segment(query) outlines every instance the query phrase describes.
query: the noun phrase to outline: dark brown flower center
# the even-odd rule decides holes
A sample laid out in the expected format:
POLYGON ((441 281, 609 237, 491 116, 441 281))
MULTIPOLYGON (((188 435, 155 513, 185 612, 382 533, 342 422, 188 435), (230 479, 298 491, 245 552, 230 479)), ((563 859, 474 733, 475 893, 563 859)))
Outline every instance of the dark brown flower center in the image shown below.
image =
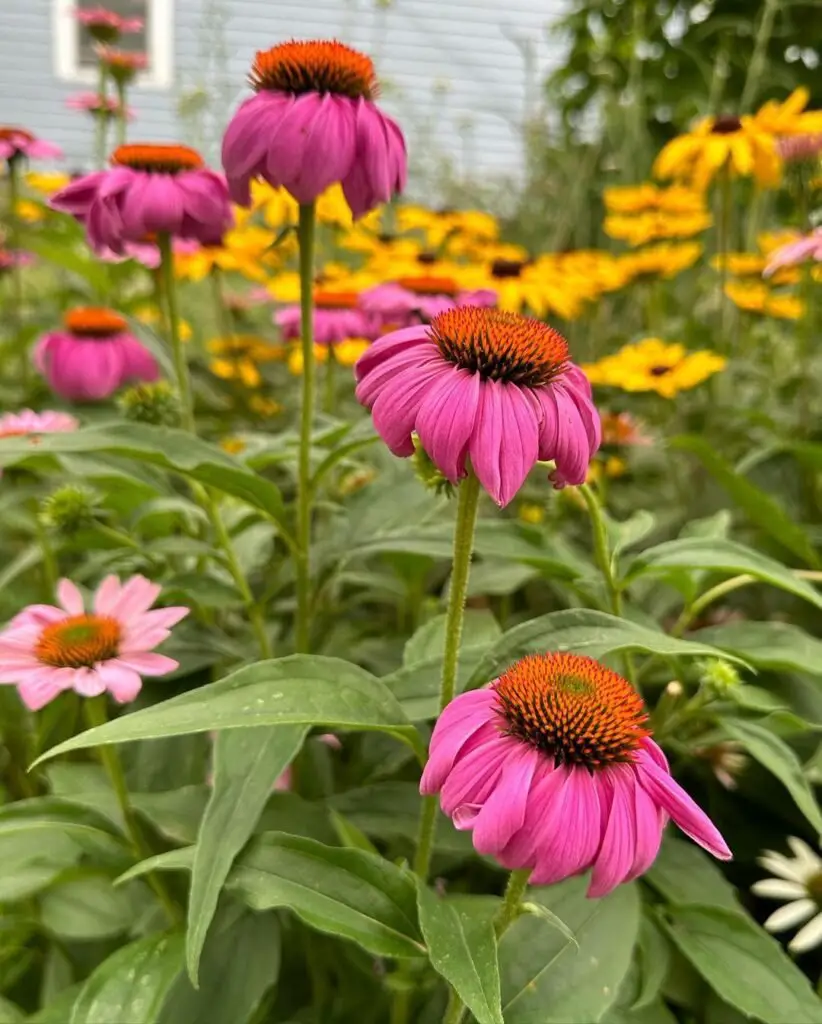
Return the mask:
POLYGON ((732 115, 723 115, 714 119, 711 132, 715 134, 731 134, 740 130, 743 125, 739 117, 732 115))
POLYGON ((522 261, 502 259, 495 259, 491 266, 491 272, 492 276, 498 279, 513 278, 519 278, 526 264, 522 261))

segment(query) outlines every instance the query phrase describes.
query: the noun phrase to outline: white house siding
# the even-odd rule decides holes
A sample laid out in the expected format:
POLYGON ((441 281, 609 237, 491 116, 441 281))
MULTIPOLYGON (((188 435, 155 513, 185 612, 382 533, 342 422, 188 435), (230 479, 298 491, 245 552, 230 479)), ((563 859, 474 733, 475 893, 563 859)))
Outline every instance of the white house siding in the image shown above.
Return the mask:
MULTIPOLYGON (((337 37, 373 55, 383 84, 381 104, 403 124, 419 183, 446 161, 460 177, 516 175, 522 161, 522 122, 539 110, 542 79, 561 56, 561 43, 547 29, 567 5, 567 0, 350 0, 160 0, 174 5, 175 82, 170 90, 138 89, 131 94, 138 116, 130 129, 131 138, 156 141, 182 138, 206 148, 214 157, 219 135, 232 106, 245 94, 244 80, 254 51, 289 38, 337 37)), ((52 0, 0 0, 0 122, 21 124, 64 147, 70 168, 89 165, 93 133, 88 115, 65 109, 66 97, 89 87, 58 81, 54 72, 52 0)))

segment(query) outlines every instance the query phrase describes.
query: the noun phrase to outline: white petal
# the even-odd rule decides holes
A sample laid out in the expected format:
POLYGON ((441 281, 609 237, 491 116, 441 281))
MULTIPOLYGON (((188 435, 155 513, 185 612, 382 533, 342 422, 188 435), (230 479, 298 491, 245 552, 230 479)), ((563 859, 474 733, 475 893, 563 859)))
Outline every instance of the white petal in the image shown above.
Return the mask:
POLYGON ((801 929, 789 944, 788 948, 795 953, 800 953, 814 948, 822 942, 822 912, 801 929))
POLYGON ((822 870, 822 860, 812 848, 802 840, 796 837, 791 836, 786 839, 794 854, 800 870, 816 873, 822 870))
POLYGON ((809 919, 817 910, 817 906, 814 900, 805 898, 786 905, 776 910, 764 923, 765 929, 772 932, 778 932, 795 926, 809 919))
POLYGON ((794 900, 803 898, 807 896, 807 890, 805 886, 798 882, 781 879, 765 879, 755 883, 750 889, 754 894, 761 897, 786 900, 794 900))
POLYGON ((796 862, 772 851, 767 851, 764 855, 758 858, 758 863, 773 874, 781 878, 801 883, 805 880, 806 874, 798 866, 796 862))

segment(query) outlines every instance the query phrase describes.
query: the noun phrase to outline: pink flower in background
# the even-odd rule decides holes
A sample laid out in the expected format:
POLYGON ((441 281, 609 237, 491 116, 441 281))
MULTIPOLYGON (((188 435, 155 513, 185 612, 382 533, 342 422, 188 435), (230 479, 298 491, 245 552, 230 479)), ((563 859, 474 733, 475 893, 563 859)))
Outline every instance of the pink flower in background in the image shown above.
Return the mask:
POLYGON ((556 462, 552 479, 556 487, 582 483, 601 439, 600 419, 592 400, 590 384, 582 371, 570 361, 566 339, 544 323, 512 313, 462 305, 435 316, 430 325, 413 326, 390 333, 376 341, 356 364, 357 399, 372 411, 374 426, 393 454, 406 458, 415 452, 411 433, 416 432, 422 447, 447 479, 456 484, 466 473, 467 458, 485 490, 502 507, 511 501, 538 460, 556 462))
POLYGON ((0 417, 0 438, 58 432, 71 432, 77 429, 79 425, 77 419, 69 414, 57 411, 50 411, 36 412, 30 409, 24 409, 14 413, 6 413, 0 417))
POLYGON ((57 146, 39 139, 29 132, 21 128, 9 126, 0 126, 0 160, 10 161, 22 157, 29 159, 44 159, 59 158, 63 156, 62 150, 57 146))
POLYGON ((124 18, 116 13, 102 6, 94 8, 75 8, 72 12, 74 16, 83 26, 87 28, 90 35, 99 42, 108 43, 114 42, 121 34, 140 32, 144 25, 143 20, 138 18, 124 18))
POLYGON ((223 234, 232 225, 233 217, 224 178, 204 167, 202 159, 196 151, 185 146, 158 144, 129 144, 119 146, 110 157, 112 168, 82 176, 51 197, 50 204, 53 208, 70 214, 85 225, 89 242, 94 250, 108 249, 118 255, 124 255, 126 243, 145 243, 147 236, 166 234, 175 238, 194 240, 206 245, 220 244, 223 234))
POLYGON ((148 57, 146 53, 128 51, 109 45, 98 45, 95 50, 101 63, 116 82, 125 84, 133 80, 138 72, 144 70, 148 67, 148 57))
POLYGON ((788 163, 793 163, 814 160, 822 153, 822 132, 813 134, 804 134, 792 136, 785 136, 776 140, 776 147, 782 159, 788 163))
POLYGON ((6 250, 0 249, 0 274, 9 271, 15 266, 22 267, 30 266, 35 263, 35 258, 33 254, 22 250, 6 250))
MULTIPOLYGON (((367 319, 363 312, 357 308, 358 295, 354 293, 317 290, 314 296, 315 305, 313 323, 315 343, 322 345, 332 345, 351 338, 365 337, 367 330, 367 319)), ((301 316, 299 304, 285 306, 275 312, 273 319, 285 340, 299 339, 301 335, 301 316)))
POLYGON ((152 354, 128 331, 125 319, 111 310, 83 306, 70 311, 65 316, 65 330, 48 333, 39 339, 34 351, 34 364, 56 394, 74 401, 92 401, 106 398, 128 381, 154 381, 159 375, 158 366, 152 354))
POLYGON ((107 247, 100 247, 95 249, 95 255, 104 262, 119 263, 129 259, 133 259, 149 269, 155 269, 160 266, 161 258, 158 246, 152 242, 139 243, 133 242, 125 242, 122 253, 116 253, 107 247))
POLYGON ((764 271, 764 276, 770 276, 782 267, 796 265, 809 260, 818 261, 822 260, 822 228, 816 228, 814 231, 782 246, 771 253, 768 263, 764 271))
POLYGON ((152 650, 169 637, 171 628, 189 613, 189 609, 181 606, 150 610, 162 588, 137 574, 123 584, 114 576, 105 577, 95 593, 92 611, 85 611, 83 598, 77 587, 67 579, 60 580, 57 590, 59 605, 31 605, 17 615, 0 634, 0 681, 17 686, 21 699, 31 711, 40 709, 65 690, 71 689, 86 697, 98 696, 108 690, 119 704, 134 700, 142 686, 141 676, 162 676, 178 667, 178 662, 152 650))
POLYGON ((471 830, 474 847, 479 853, 494 857, 509 870, 531 869, 530 884, 547 886, 593 868, 588 896, 599 897, 645 872, 655 860, 668 817, 701 846, 722 860, 732 856, 717 828, 670 775, 667 759, 647 731, 645 705, 630 683, 590 658, 564 653, 526 656, 487 687, 461 694, 446 707, 436 723, 420 788, 423 795, 439 794, 441 806, 459 830, 471 830))
POLYGON ((382 283, 366 290, 360 297, 360 307, 377 327, 377 334, 390 327, 395 328, 422 322, 429 322, 438 314, 459 305, 490 308, 496 305, 497 293, 489 289, 461 290, 452 279, 429 276, 404 277, 398 281, 382 283))
POLYGON ((318 198, 330 185, 340 182, 346 199, 355 217, 360 217, 404 188, 408 171, 404 138, 397 124, 376 107, 377 80, 370 58, 336 41, 291 41, 256 54, 249 81, 257 94, 244 102, 232 119, 223 138, 222 158, 232 199, 241 206, 250 206, 250 181, 260 177, 275 187, 284 187, 299 203, 308 204, 318 198))
MULTIPOLYGON (((100 97, 98 93, 87 92, 73 95, 67 99, 65 104, 67 108, 86 112, 95 116, 102 114, 107 117, 115 117, 119 115, 120 109, 120 103, 117 97, 113 96, 100 97)), ((132 107, 126 106, 126 120, 133 120, 136 116, 132 107)))

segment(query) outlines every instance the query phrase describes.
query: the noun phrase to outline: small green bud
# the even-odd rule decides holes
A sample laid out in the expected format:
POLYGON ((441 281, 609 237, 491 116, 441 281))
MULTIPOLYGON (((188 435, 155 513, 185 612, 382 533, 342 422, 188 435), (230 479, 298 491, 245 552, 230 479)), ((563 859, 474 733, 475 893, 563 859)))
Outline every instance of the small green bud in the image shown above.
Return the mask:
POLYGON ((731 663, 718 659, 710 659, 703 662, 700 667, 700 681, 703 687, 715 697, 726 696, 728 692, 740 685, 741 681, 737 670, 731 663))
POLYGON ((118 405, 125 418, 132 421, 161 426, 176 427, 181 424, 181 410, 177 393, 168 381, 158 381, 151 383, 142 383, 127 389, 118 397, 118 405))
POLYGON ((454 490, 453 486, 441 472, 428 455, 420 443, 418 437, 415 433, 412 438, 415 451, 411 459, 417 477, 426 488, 433 491, 439 496, 444 495, 450 498, 453 494, 454 490))
POLYGON ((55 491, 41 502, 38 514, 41 523, 46 527, 70 536, 93 523, 98 497, 94 492, 84 487, 75 485, 65 485, 55 491))

